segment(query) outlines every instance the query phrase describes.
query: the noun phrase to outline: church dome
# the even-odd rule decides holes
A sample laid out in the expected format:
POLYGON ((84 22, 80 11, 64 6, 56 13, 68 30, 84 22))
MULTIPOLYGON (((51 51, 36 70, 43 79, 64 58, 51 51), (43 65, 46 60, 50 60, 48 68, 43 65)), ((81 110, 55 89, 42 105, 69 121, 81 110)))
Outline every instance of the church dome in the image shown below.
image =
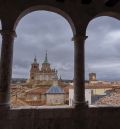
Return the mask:
POLYGON ((49 88, 47 92, 48 94, 52 94, 56 93, 60 94, 65 92, 64 91, 60 86, 53 86, 49 88))

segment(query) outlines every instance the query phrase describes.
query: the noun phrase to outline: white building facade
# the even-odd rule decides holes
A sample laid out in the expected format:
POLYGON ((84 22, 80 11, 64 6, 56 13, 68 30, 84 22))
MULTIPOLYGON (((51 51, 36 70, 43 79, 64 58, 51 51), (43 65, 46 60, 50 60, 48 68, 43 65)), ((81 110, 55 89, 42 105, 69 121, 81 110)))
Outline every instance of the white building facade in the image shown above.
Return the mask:
MULTIPOLYGON (((92 93, 91 89, 85 89, 85 97, 86 103, 87 101, 90 106, 91 104, 91 99, 92 93)), ((74 89, 72 88, 73 89, 69 89, 69 106, 73 106, 74 102, 74 89)))

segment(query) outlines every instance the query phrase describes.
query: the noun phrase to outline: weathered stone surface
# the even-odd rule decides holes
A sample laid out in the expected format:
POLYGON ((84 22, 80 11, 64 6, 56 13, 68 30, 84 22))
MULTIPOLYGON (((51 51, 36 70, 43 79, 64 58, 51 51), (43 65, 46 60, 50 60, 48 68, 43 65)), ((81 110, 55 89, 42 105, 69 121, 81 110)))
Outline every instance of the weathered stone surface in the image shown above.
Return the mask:
POLYGON ((0 129, 118 129, 120 128, 120 124, 119 119, 120 121, 120 114, 119 116, 120 110, 120 108, 110 108, 106 107, 108 108, 89 108, 77 110, 71 108, 71 109, 28 109, 13 109, 6 111, 5 110, 1 112, 0 117, 1 115, 0 124, 0 129))

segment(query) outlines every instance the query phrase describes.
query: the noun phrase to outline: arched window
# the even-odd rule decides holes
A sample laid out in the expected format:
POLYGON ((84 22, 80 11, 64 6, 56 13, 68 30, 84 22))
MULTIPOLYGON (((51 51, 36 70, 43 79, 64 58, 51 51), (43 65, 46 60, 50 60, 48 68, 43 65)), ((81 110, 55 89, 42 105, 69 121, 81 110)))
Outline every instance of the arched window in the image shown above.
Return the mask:
MULTIPOLYGON (((72 42, 73 33, 69 24, 63 17, 55 13, 47 11, 36 11, 27 15, 23 18, 20 21, 16 29, 17 37, 15 41, 14 47, 13 68, 13 72, 12 77, 14 81, 15 78, 17 82, 20 81, 20 83, 12 83, 13 87, 11 88, 12 92, 11 103, 12 101, 13 107, 16 107, 20 100, 21 101, 23 100, 27 103, 23 106, 31 106, 30 104, 33 100, 29 101, 29 105, 27 101, 28 100, 25 100, 25 96, 29 94, 34 95, 34 94, 41 95, 43 96, 41 97, 37 97, 41 99, 39 100, 35 100, 37 105, 46 105, 46 94, 49 89, 53 84, 54 86, 54 80, 56 84, 57 85, 58 85, 63 89, 64 93, 56 93, 56 95, 60 95, 61 98, 61 94, 67 94, 67 98, 63 97, 68 100, 68 93, 69 92, 64 89, 72 85, 68 84, 70 83, 66 83, 66 80, 73 80, 73 62, 74 64, 73 57, 73 51, 74 45, 72 42), (17 102, 15 98, 16 103, 14 103, 14 94, 13 96, 14 89, 13 91, 15 85, 16 86, 16 92, 19 92, 20 96, 16 99, 18 100, 17 102), (19 87, 17 88, 20 85, 24 90, 24 94, 22 89, 20 92, 19 87), (50 80, 47 78, 45 78, 49 76, 50 80), (31 67, 32 64, 32 69, 31 67), (45 79, 40 79, 43 78, 45 79)), ((64 102, 66 101, 65 99, 64 102)))
POLYGON ((119 27, 120 25, 120 21, 114 18, 106 16, 102 16, 94 19, 89 23, 87 30, 87 34, 89 38, 87 40, 85 46, 85 52, 86 56, 85 63, 86 67, 85 71, 86 75, 86 84, 86 99, 89 100, 89 104, 100 105, 119 105, 120 103, 119 97, 120 77, 120 61, 119 59, 120 55, 119 51, 120 43, 119 44, 120 38, 120 31, 119 27), (87 91, 88 89, 89 91, 88 93, 87 91))

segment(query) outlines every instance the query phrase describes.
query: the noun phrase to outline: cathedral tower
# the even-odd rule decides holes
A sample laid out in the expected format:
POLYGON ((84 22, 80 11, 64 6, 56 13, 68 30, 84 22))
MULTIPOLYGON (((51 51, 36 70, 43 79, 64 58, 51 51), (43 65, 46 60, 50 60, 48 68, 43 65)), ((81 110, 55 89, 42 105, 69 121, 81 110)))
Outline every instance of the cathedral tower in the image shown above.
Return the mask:
POLYGON ((57 76, 57 70, 51 68, 50 63, 48 61, 48 56, 46 51, 44 62, 43 61, 42 66, 40 72, 40 80, 44 80, 48 81, 53 80, 53 78, 57 76))
POLYGON ((47 51, 45 57, 43 64, 42 62, 42 64, 41 71, 46 72, 51 72, 50 64, 48 62, 47 51))
POLYGON ((33 81, 35 80, 35 76, 38 71, 39 73, 39 63, 38 65, 37 60, 35 56, 34 61, 31 65, 30 74, 30 80, 33 81))
POLYGON ((41 86, 45 85, 49 85, 49 86, 53 85, 54 78, 56 78, 57 81, 58 79, 57 71, 56 69, 52 69, 50 63, 48 61, 48 57, 47 52, 46 52, 44 60, 40 68, 39 67, 39 63, 38 65, 37 60, 35 56, 33 63, 31 65, 30 74, 30 78, 28 79, 28 83, 29 83, 41 86))
POLYGON ((89 73, 89 81, 96 81, 96 73, 89 73))

